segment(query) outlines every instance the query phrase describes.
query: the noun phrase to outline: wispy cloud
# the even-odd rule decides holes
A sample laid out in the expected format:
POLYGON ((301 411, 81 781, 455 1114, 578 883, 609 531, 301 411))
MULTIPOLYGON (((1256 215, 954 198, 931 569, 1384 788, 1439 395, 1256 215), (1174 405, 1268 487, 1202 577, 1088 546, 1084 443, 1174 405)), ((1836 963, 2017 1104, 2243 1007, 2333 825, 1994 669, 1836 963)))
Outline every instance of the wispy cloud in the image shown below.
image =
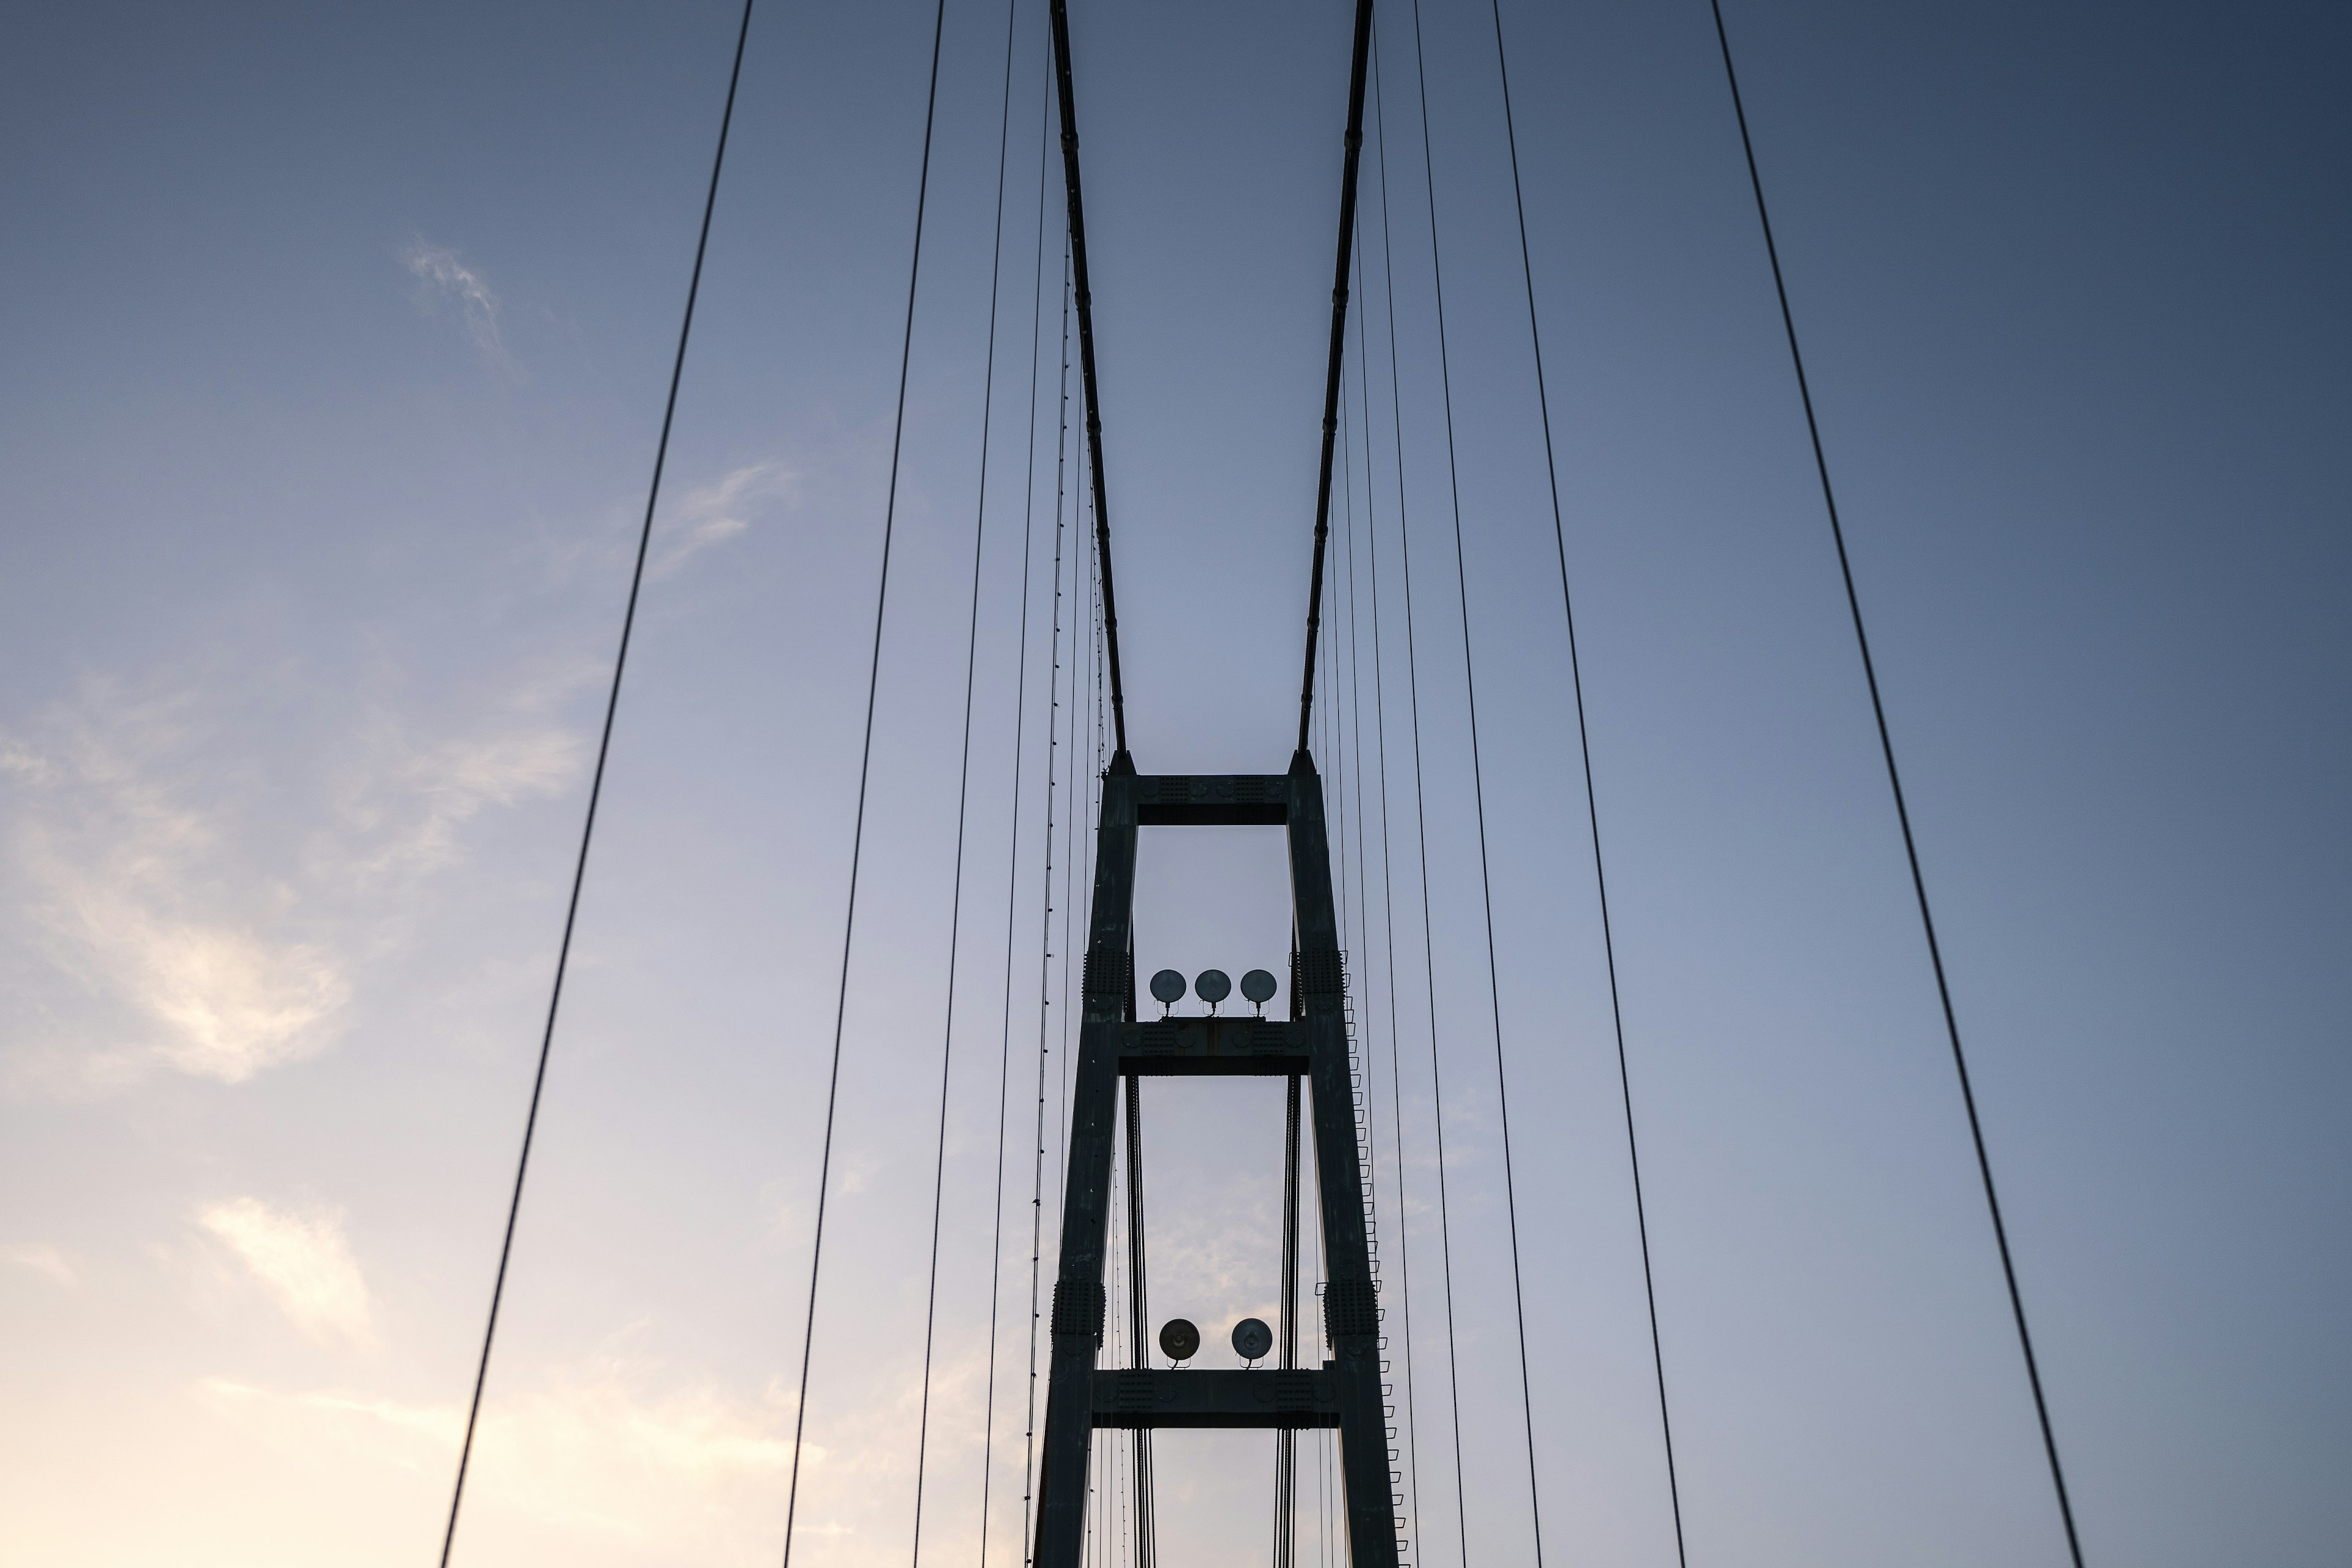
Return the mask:
MULTIPOLYGON (((706 1384, 680 1386, 646 1366, 602 1362, 557 1371, 531 1390, 494 1398, 484 1407, 476 1442, 467 1529, 469 1549, 492 1556, 525 1556, 547 1549, 549 1530, 637 1546, 659 1542, 665 1557, 712 1562, 765 1551, 781 1525, 778 1484, 792 1462, 791 1408, 774 1389, 750 1399, 706 1384)), ((398 1467, 440 1475, 461 1438, 464 1411, 458 1405, 423 1405, 331 1392, 283 1393, 214 1377, 198 1388, 225 1415, 301 1438, 360 1451, 398 1467)), ((822 1466, 825 1452, 812 1443, 806 1450, 811 1466, 822 1466)))
POLYGON ((375 1342, 367 1288, 343 1233, 341 1212, 320 1209, 296 1211, 275 1208, 255 1198, 247 1197, 205 1206, 196 1216, 200 1226, 226 1246, 242 1262, 295 1326, 317 1343, 345 1342, 365 1348, 375 1342))
POLYGON ((455 864, 462 858, 457 831, 487 806, 513 806, 533 798, 559 794, 578 777, 584 761, 584 738, 547 715, 570 682, 518 695, 498 721, 476 731, 416 744, 395 719, 381 714, 365 728, 358 760, 344 770, 340 826, 344 830, 314 842, 311 864, 320 876, 372 890, 389 874, 427 872, 455 864))
POLYGON ((129 1011, 80 1066, 90 1088, 135 1076, 140 1058, 154 1054, 184 1071, 236 1083, 275 1062, 294 1059, 324 1047, 351 987, 340 960, 313 942, 258 929, 296 902, 292 889, 267 884, 227 897, 204 875, 218 859, 224 835, 217 815, 188 804, 155 777, 201 727, 188 689, 133 692, 116 682, 95 681, 48 714, 40 748, 17 741, 7 746, 7 771, 25 790, 11 837, 25 901, 19 908, 48 957, 102 1005, 129 1011))
POLYGON ((442 720, 421 736, 416 720, 388 704, 317 695, 238 669, 193 682, 182 672, 143 684, 93 678, 0 747, 0 845, 10 860, 0 912, 18 929, 10 1009, 20 1022, 5 1047, 7 1079, 17 1090, 80 1094, 124 1088, 158 1064, 230 1084, 329 1048, 348 1029, 364 964, 395 948, 425 879, 464 860, 461 829, 482 811, 561 793, 580 774, 583 742, 556 714, 591 671, 568 668, 509 685, 469 723, 442 720))
POLYGON ((796 496, 800 476, 779 462, 762 461, 739 467, 710 486, 689 490, 663 524, 648 574, 658 579, 677 570, 687 560, 708 547, 744 532, 761 508, 796 496))
POLYGON ((27 1245, 0 1248, 0 1259, 37 1275, 58 1286, 70 1289, 79 1283, 78 1275, 61 1253, 53 1246, 27 1245))
POLYGON ((498 368, 511 373, 518 368, 503 344, 499 301, 479 272, 463 263, 455 250, 419 239, 413 241, 401 256, 402 263, 412 275, 441 297, 456 301, 468 337, 486 360, 498 368))

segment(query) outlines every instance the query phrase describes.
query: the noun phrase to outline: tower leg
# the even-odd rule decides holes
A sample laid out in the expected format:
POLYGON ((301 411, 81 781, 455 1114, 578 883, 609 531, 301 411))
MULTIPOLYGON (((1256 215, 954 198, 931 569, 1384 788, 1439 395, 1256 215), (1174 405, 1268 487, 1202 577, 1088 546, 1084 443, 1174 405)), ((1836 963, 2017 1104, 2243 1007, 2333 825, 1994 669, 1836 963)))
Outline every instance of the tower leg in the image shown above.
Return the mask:
POLYGON ((1137 837, 1135 776, 1126 752, 1120 752, 1105 777, 1087 955, 1079 1053, 1072 1090, 1072 1117, 1059 1261, 1050 1321, 1052 1357, 1036 1514, 1036 1568, 1081 1568, 1092 1425, 1091 1381, 1106 1326, 1105 1259, 1118 1086, 1118 1029, 1131 999, 1131 910, 1137 837))
POLYGON ((1395 1506, 1390 1478, 1378 1301, 1372 1279, 1343 1009, 1344 963, 1339 946, 1320 781, 1303 750, 1293 760, 1288 822, 1289 854, 1299 952, 1293 982, 1308 1031, 1317 1174, 1328 1279, 1324 1300, 1325 1329, 1339 1392, 1340 1447, 1352 1568, 1398 1568, 1395 1506))

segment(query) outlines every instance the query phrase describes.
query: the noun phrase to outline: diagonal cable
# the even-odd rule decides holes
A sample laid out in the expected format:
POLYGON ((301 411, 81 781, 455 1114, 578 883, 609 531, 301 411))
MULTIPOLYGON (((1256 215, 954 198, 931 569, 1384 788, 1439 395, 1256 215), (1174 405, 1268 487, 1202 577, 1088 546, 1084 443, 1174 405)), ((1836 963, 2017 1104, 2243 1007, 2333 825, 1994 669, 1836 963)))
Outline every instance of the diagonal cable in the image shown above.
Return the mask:
POLYGON ((792 1555, 825 1216, 860 866, 889 568, 904 429, 907 389, 934 125, 945 0, 938 0, 902 347, 880 567, 878 577, 850 868, 813 1242, 811 1275, 798 1384, 782 1562, 789 1568, 792 1555))
POLYGON ((1501 1016, 1479 735, 1453 411, 1428 109, 1422 63, 1419 0, 1413 0, 1416 53, 1430 226, 1433 283, 1459 595, 1475 819, 1479 849, 1483 907, 1495 1035, 1499 1112, 1514 1289, 1514 1301, 1528 1472, 1536 1568, 1541 1568, 1543 1545, 1532 1418, 1531 1380, 1528 1362, 1501 1016))
POLYGON ((910 1561, 919 1563, 928 1448, 929 1412, 935 1339, 937 1283, 944 1189, 945 1142, 949 1110, 955 996, 969 796, 971 723, 976 670, 977 630, 985 531, 988 462, 992 425, 993 361, 996 343, 1011 103, 1013 27, 1018 0, 1008 0, 988 338, 983 374, 983 402, 971 565, 958 809, 935 1163, 934 1204, 927 1280, 926 1318, 910 1561))
POLYGON ((1719 0, 1709 2, 1928 953, 2054 1491, 2071 1557, 2075 1568, 2082 1568, 2084 1559, 1988 1152, 1739 89, 1719 0))
MULTIPOLYGON (((1381 828, 1383 865, 1384 950, 1389 1008, 1399 1212, 1399 1258, 1402 1281, 1407 1453, 1413 1540, 1421 1542, 1423 1523, 1418 1488, 1418 1407, 1413 1380, 1409 1253, 1401 1059, 1399 1039, 1385 721, 1377 519, 1370 501, 1372 427, 1363 312, 1359 313, 1360 384, 1367 440, 1367 531, 1374 649, 1376 742, 1381 793, 1381 828)), ((1385 124, 1376 32, 1370 48, 1376 161, 1381 208, 1382 267, 1391 374, 1391 405, 1397 437, 1399 515, 1403 519, 1401 419, 1396 395, 1396 353, 1388 191, 1385 170, 1385 124)), ((1360 280, 1362 250, 1359 247, 1360 280)))
POLYGON ((1093 490, 1096 544, 1101 575, 1112 718, 1118 751, 1127 750, 1115 595, 1111 579, 1109 514, 1105 487, 1088 261, 1086 238, 1066 0, 1050 0, 1049 16, 1066 178, 1066 199, 1084 403, 1085 441, 1093 490))
POLYGON ((646 565, 752 10, 752 0, 744 2, 439 1562, 447 1568, 453 1548, 505 1286, 646 565))
POLYGON ((1576 629, 1566 560, 1559 481, 1532 276, 1531 259, 1498 0, 1492 0, 1496 47, 1528 315, 1553 518, 1578 733, 1621 1087, 1671 1506, 1679 1563, 1687 1563, 1646 1215, 1643 1191, 1619 984, 1576 629))
MULTIPOLYGON (((1444 1131, 1444 1119, 1433 952, 1433 921, 1430 887, 1423 751, 1419 720, 1416 637, 1410 547, 1410 524, 1404 481, 1401 399, 1392 396, 1392 421, 1399 480, 1400 559, 1405 623, 1410 729, 1413 758, 1415 817, 1431 1044, 1433 1142, 1439 1202, 1441 1275, 1447 1352, 1447 1378, 1456 1491, 1457 1536, 1461 1563, 1468 1565, 1465 1465, 1463 1452, 1454 1284, 1451 1264, 1450 1205, 1444 1131)), ((1389 318, 1392 390, 1399 385, 1392 285, 1389 318)), ((1383 202, 1384 254, 1387 247, 1387 211, 1383 202)))
POLYGON ((1324 407, 1297 741, 1298 751, 1308 750, 1331 490, 1331 483, 1344 353, 1349 267, 1353 246, 1363 110, 1373 12, 1372 0, 1359 0, 1353 30, 1348 119, 1344 138, 1344 153, 1324 407))
POLYGON ((1036 405, 1042 341, 1042 265, 1045 228, 1045 114, 1041 112, 1039 206, 1034 277, 1033 282, 1033 349, 1021 583, 1021 607, 1016 644, 1016 709, 1012 731, 1014 765, 1012 783, 1013 821, 1010 838, 1000 1076, 999 1135, 996 1167, 988 1367, 983 1426, 984 1436, 981 1528, 981 1568, 985 1568, 992 1468, 993 1406, 1002 1267, 1003 1173, 1008 1138, 1010 1037, 1014 954, 1014 924, 1018 904, 1020 805, 1025 713, 1031 562, 1035 481, 1036 405))

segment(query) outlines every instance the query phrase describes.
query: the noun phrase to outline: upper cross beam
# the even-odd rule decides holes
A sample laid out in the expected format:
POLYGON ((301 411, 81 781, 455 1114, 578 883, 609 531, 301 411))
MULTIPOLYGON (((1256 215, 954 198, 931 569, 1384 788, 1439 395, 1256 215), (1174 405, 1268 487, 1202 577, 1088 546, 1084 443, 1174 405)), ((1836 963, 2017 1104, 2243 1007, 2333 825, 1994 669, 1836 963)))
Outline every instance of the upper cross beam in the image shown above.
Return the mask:
POLYGON ((1289 819, 1293 784, 1287 775, 1139 775, 1135 782, 1138 826, 1285 826, 1289 819))

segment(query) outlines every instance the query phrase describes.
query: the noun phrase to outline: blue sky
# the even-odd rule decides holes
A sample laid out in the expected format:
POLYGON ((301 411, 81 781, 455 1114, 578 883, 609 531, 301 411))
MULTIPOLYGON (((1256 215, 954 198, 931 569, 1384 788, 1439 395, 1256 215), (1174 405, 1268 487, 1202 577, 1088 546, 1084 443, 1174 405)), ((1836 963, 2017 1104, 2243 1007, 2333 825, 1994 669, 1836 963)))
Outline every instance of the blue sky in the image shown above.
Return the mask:
MULTIPOLYGON (((0 63, 0 1505, 22 1552, 47 1563, 415 1562, 436 1549, 737 15, 724 5, 322 12, 90 5, 23 16, 0 63)), ((2094 1563, 2306 1563, 2351 1532, 2347 1349, 2346 23, 2327 7, 1726 6, 2085 1549, 2094 1563)), ((1709 20, 1704 6, 1504 7, 1692 1560, 1757 1564, 2056 1563, 2063 1556, 1709 20)), ((757 14, 458 1561, 773 1562, 787 1469, 932 12, 914 4, 757 14)), ((1425 166, 1409 10, 1381 18, 1341 520, 1328 621, 1337 729, 1318 737, 1343 802, 1392 1315, 1410 1253, 1419 1563, 1529 1557, 1497 1101, 1507 1070, 1545 1549, 1561 1559, 1664 1563, 1673 1553, 1489 11, 1427 0, 1425 166), (1490 994, 1464 672, 1475 661, 1499 983, 1490 994), (1457 578, 1432 272, 1433 184, 1453 395, 1464 572, 1457 578)), ((1050 1247, 1070 831, 1096 748, 1077 514, 1062 508, 1059 710, 1042 692, 1055 658, 1058 206, 1037 278, 1045 18, 1015 16, 990 470, 976 517, 1007 13, 950 5, 909 393, 796 1562, 901 1562, 909 1547, 921 1324, 942 1039, 952 1043, 925 1551, 1016 1560, 1030 1167, 1042 1040, 1050 1247), (946 984, 975 522, 982 522, 970 821, 952 1034, 946 984), (983 1442, 1000 1072, 1010 1082, 992 1442, 983 1442)), ((1279 770, 1295 717, 1350 8, 1073 5, 1129 729, 1146 771, 1279 770)), ((1270 1090, 1155 1083, 1148 1100, 1153 1312, 1223 1329, 1275 1298, 1280 1110, 1270 1090)), ((1146 836, 1139 961, 1279 970, 1286 925, 1279 840, 1252 831, 1146 836)), ((1263 1438, 1163 1438, 1160 1538, 1172 1563, 1264 1550, 1272 1493, 1263 1438)))

